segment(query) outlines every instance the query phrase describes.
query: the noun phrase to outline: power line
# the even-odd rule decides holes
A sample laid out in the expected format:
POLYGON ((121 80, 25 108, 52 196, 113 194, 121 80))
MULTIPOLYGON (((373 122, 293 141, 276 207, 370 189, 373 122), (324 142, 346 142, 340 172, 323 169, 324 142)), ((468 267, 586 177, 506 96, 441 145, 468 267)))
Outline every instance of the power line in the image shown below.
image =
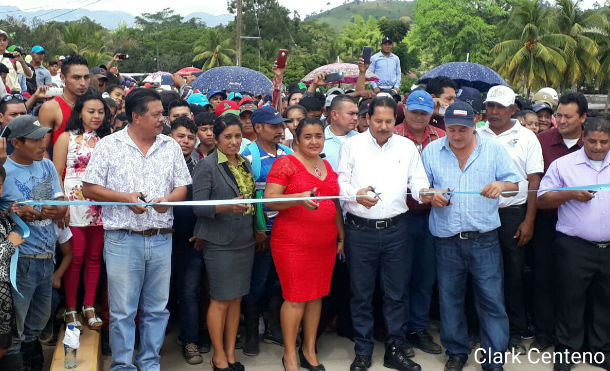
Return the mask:
MULTIPOLYGON (((13 10, 0 11, 0 14, 11 13, 21 13, 34 10, 48 10, 52 5, 47 5, 43 6, 35 7, 23 9, 13 10)), ((63 3, 65 4, 83 2, 83 0, 74 0, 63 3)), ((55 9, 52 11, 57 11, 62 9, 55 9)))
POLYGON ((88 6, 95 4, 103 0, 96 0, 84 5, 66 12, 50 18, 46 20, 43 21, 43 23, 48 22, 54 19, 58 18, 76 11, 88 6))

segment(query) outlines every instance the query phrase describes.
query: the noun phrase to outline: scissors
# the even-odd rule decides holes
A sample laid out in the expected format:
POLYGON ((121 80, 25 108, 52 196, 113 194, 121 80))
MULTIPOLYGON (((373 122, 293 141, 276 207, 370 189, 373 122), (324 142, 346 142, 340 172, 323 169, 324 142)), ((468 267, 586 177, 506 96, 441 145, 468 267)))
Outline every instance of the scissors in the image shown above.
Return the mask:
POLYGON ((380 198, 381 192, 377 192, 375 189, 375 187, 369 186, 371 193, 372 191, 375 195, 374 199, 375 198, 376 198, 380 200, 383 200, 380 198))
POLYGON ((449 188, 447 189, 449 194, 447 199, 448 203, 447 206, 451 205, 451 199, 454 194, 454 192, 453 194, 454 189, 451 189, 449 188))
MULTIPOLYGON (((144 203, 150 203, 150 201, 147 201, 145 198, 145 196, 141 191, 140 194, 138 197, 138 199, 139 199, 144 203)), ((148 205, 143 206, 146 208, 147 208, 150 206, 148 205)))

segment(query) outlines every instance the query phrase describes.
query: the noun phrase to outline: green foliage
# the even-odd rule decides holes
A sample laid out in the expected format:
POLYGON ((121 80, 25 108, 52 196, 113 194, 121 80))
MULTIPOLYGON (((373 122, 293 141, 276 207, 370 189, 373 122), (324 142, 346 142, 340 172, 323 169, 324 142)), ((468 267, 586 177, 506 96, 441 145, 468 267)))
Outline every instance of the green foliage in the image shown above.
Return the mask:
POLYGON ((203 61, 202 70, 206 70, 215 67, 234 64, 232 58, 235 54, 235 50, 231 49, 232 41, 231 39, 222 39, 224 35, 217 29, 210 29, 200 39, 196 41, 193 51, 197 53, 193 58, 193 62, 198 61, 203 61))
POLYGON ((382 35, 388 37, 395 42, 401 42, 407 34, 410 28, 410 24, 411 22, 410 18, 406 17, 404 19, 396 20, 387 20, 385 17, 378 21, 378 26, 380 31, 382 35))

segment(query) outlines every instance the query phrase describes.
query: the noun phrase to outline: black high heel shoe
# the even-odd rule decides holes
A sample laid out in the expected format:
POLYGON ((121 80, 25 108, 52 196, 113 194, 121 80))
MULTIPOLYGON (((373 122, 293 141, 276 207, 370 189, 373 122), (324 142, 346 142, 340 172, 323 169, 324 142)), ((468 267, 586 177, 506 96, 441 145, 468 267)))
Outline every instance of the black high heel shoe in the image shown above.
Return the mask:
POLYGON ((210 363, 211 368, 212 366, 213 371, 233 371, 231 367, 230 366, 225 368, 220 368, 215 365, 213 360, 211 358, 210 363))
POLYGON ((229 369, 230 369, 233 371, 245 371, 245 368, 243 364, 237 361, 234 363, 232 363, 228 362, 229 369))
POLYGON ((285 362, 283 357, 282 356, 282 361, 283 371, 286 371, 285 362))
POLYGON ((298 354, 299 352, 300 367, 305 368, 311 371, 326 371, 324 365, 320 363, 320 364, 315 366, 311 365, 304 355, 302 347, 300 348, 298 354))

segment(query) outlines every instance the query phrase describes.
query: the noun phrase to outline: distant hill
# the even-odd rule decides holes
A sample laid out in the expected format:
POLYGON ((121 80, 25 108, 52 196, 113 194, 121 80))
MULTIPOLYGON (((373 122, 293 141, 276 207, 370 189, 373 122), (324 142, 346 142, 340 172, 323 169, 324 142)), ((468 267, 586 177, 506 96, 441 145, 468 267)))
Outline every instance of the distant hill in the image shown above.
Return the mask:
POLYGON ((351 21, 354 15, 360 15, 366 20, 371 15, 378 19, 384 16, 388 19, 393 20, 405 16, 411 16, 414 1, 384 0, 368 1, 356 0, 320 13, 308 15, 304 20, 318 20, 329 24, 337 31, 341 30, 346 24, 351 21))
MULTIPOLYGON (((25 18, 26 22, 29 23, 36 17, 39 21, 48 21, 53 20, 62 22, 65 21, 75 21, 85 17, 94 20, 105 28, 110 29, 116 29, 119 24, 123 23, 133 27, 135 16, 126 12, 115 10, 111 11, 79 9, 72 12, 68 9, 51 9, 27 11, 21 11, 18 7, 12 6, 0 6, 0 19, 10 16, 17 18, 25 18)), ((205 12, 194 12, 185 16, 185 20, 193 18, 198 18, 208 26, 213 27, 221 24, 225 24, 234 19, 234 16, 226 14, 216 16, 205 12)))

